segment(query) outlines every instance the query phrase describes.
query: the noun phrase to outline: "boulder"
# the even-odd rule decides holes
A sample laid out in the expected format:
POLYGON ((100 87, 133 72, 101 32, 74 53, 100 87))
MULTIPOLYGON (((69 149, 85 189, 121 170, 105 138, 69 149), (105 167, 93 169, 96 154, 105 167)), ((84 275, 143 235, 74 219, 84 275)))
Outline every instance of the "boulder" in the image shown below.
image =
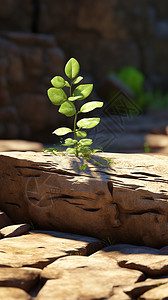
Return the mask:
POLYGON ((167 219, 168 211, 168 206, 167 201, 168 197, 167 186, 168 168, 167 166, 168 160, 167 156, 144 154, 118 154, 104 153, 96 155, 89 161, 84 161, 80 158, 62 153, 56 156, 47 153, 23 152, 5 152, 0 154, 0 163, 1 167, 0 172, 1 181, 0 185, 0 208, 16 223, 28 223, 36 228, 69 232, 96 237, 102 239, 118 242, 129 243, 159 248, 167 245, 168 241, 167 219), (111 160, 111 165, 105 165, 105 161, 103 158, 111 160), (88 163, 86 170, 81 170, 81 165, 88 163))

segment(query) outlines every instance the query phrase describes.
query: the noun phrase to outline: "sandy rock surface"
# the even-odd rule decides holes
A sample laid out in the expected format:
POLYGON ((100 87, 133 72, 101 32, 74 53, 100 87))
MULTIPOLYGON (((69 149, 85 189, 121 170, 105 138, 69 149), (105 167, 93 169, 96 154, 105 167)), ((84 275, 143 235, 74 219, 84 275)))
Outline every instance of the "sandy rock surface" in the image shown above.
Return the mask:
MULTIPOLYGON (((89 300, 98 299, 122 300, 133 299, 159 300, 168 297, 168 252, 167 217, 168 213, 167 200, 167 179, 168 175, 167 164, 167 157, 158 155, 143 155, 119 154, 106 154, 105 158, 110 159, 116 163, 109 166, 99 166, 92 161, 88 162, 88 168, 84 171, 78 169, 82 161, 73 157, 63 156, 54 157, 47 154, 29 152, 25 153, 20 152, 10 153, 0 153, 1 172, 0 191, 0 203, 2 211, 0 213, 0 299, 46 300, 50 299, 71 300, 85 299, 89 300)), ((102 162, 102 154, 97 156, 97 162, 102 162)))
POLYGON ((33 230, 16 237, 13 237, 0 239, 0 295, 1 299, 24 299, 28 300, 33 299, 41 300, 50 299, 70 300, 87 299, 110 299, 114 300, 141 299, 163 299, 168 292, 168 266, 167 246, 159 249, 141 246, 137 246, 128 244, 117 244, 109 246, 104 241, 89 237, 52 231, 41 231, 33 230), (154 268, 157 272, 153 272, 154 268), (126 264, 127 260, 130 263, 126 264))
POLYGON ((62 154, 58 156, 43 153, 27 152, 5 152, 0 154, 0 162, 1 166, 0 173, 1 178, 0 207, 15 223, 27 223, 39 229, 55 230, 65 232, 69 232, 101 238, 105 238, 109 237, 117 243, 127 243, 143 245, 154 247, 162 247, 168 245, 168 227, 167 223, 168 209, 168 192, 167 188, 168 176, 168 157, 152 154, 118 154, 104 153, 97 155, 89 162, 82 161, 82 159, 62 154), (88 166, 85 171, 78 169, 87 162, 88 166), (106 162, 103 158, 110 160, 111 164, 107 166, 106 162))

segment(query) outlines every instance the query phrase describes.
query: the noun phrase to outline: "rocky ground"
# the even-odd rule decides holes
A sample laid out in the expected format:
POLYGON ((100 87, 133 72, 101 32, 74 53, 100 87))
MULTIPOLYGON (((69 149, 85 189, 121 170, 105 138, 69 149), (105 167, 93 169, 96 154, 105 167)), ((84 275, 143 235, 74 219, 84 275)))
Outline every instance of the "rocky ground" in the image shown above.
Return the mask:
POLYGON ((96 166, 89 165, 91 172, 81 171, 76 167, 80 164, 74 161, 71 166, 68 157, 54 157, 50 155, 30 152, 2 152, 0 156, 1 172, 1 181, 0 204, 8 210, 8 216, 2 210, 0 214, 0 299, 34 299, 41 300, 45 299, 80 300, 110 299, 114 300, 137 299, 155 300, 168 299, 168 272, 167 197, 167 156, 136 154, 136 160, 132 158, 135 154, 112 154, 115 162, 110 170, 104 169, 98 171, 96 166), (88 236, 86 232, 92 232, 97 238, 88 236), (36 221, 38 226, 44 229, 33 227, 36 221), (116 241, 113 237, 113 232, 117 239, 121 241, 116 241), (100 174, 101 180, 95 179, 100 174), (46 230, 49 225, 53 230, 46 230), (24 223, 25 216, 29 222, 24 223), (106 234, 110 231, 111 237, 106 234), (24 221, 14 222, 19 219, 24 221), (41 191, 38 191, 40 183, 41 191), (57 228, 67 228, 63 230, 57 228), (82 236, 79 232, 84 232, 82 236))
MULTIPOLYGON (((137 299, 155 300, 168 299, 168 246, 160 247, 139 246, 131 244, 116 243, 112 238, 99 239, 91 237, 69 233, 57 232, 59 231, 34 230, 32 223, 28 224, 15 224, 2 210, 0 213, 0 299, 14 300, 17 299, 26 300, 35 299, 39 300, 52 299, 70 300, 85 299, 110 299, 114 300, 137 299)), ((135 151, 142 148, 145 135, 148 140, 151 151, 155 151, 167 154, 168 144, 168 138, 166 134, 166 122, 160 120, 154 128, 151 118, 147 123, 141 122, 134 123, 134 127, 127 125, 127 139, 129 130, 131 138, 129 143, 122 142, 127 152, 134 147, 135 151), (143 140, 139 140, 140 132, 137 136, 136 129, 139 125, 140 131, 143 136, 143 140)), ((24 141, 17 141, 0 140, 0 151, 11 151, 15 150, 22 151, 30 150, 39 151, 44 147, 39 143, 35 143, 24 141)), ((131 174, 127 160, 127 179, 128 183, 137 181, 140 174, 131 174)), ((153 175, 153 182, 163 184, 158 176, 158 167, 156 174, 149 168, 153 175)), ((153 239, 158 235, 155 225, 163 226, 162 222, 156 224, 156 219, 153 219, 154 230, 153 239)), ((147 174, 141 174, 145 183, 148 175, 145 165, 141 169, 147 174)), ((152 212, 146 213, 144 215, 149 216, 143 221, 150 224, 152 212)), ((120 176, 115 182, 115 186, 123 180, 120 176)), ((117 149, 117 138, 112 146, 117 149)), ((165 233, 160 235, 160 240, 164 240, 165 233)), ((153 162, 156 168, 158 156, 153 162)), ((129 200, 130 204, 133 210, 133 202, 129 200)), ((137 236, 141 233, 143 227, 141 227, 137 236)), ((120 133, 124 140, 124 134, 120 133)), ((137 220, 141 215, 137 214, 137 220)), ((122 173, 120 168, 117 172, 122 173)), ((143 165, 141 159, 138 161, 143 165)), ((158 219, 161 217, 159 212, 158 219)), ((159 170, 162 172, 162 166, 159 170)), ((150 182, 152 185, 152 176, 150 182)), ((127 203, 121 205, 127 206, 127 203)), ((130 236, 130 227, 128 231, 130 236)), ((163 202, 163 206, 167 204, 163 202)))
POLYGON ((115 300, 138 299, 150 299, 152 300, 167 299, 168 293, 168 247, 164 247, 160 249, 155 249, 150 247, 138 246, 127 244, 121 244, 109 245, 113 242, 109 240, 101 240, 90 237, 52 231, 39 231, 30 229, 30 225, 26 224, 12 225, 12 223, 5 213, 0 212, 0 233, 1 237, 0 242, 0 299, 17 299, 26 300, 35 299, 39 300, 48 299, 60 299, 64 300, 85 299, 111 299, 115 300))

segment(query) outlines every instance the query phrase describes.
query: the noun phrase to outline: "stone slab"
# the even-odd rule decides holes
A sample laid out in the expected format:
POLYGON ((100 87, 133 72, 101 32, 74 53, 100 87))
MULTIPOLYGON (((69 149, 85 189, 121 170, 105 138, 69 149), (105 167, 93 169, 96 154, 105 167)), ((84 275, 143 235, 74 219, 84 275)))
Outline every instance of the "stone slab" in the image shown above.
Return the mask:
POLYGON ((10 237, 19 236, 26 233, 30 230, 30 225, 28 224, 19 224, 17 225, 13 225, 7 226, 1 229, 0 228, 0 233, 1 237, 5 238, 6 237, 10 237))
POLYGON ((155 300, 166 299, 164 300, 168 299, 168 283, 166 284, 164 284, 160 286, 154 288, 146 292, 142 295, 141 295, 139 299, 142 300, 155 300))
POLYGON ((150 277, 154 277, 168 275, 168 252, 164 251, 164 255, 161 249, 154 249, 149 247, 137 246, 125 244, 118 244, 111 246, 107 247, 102 250, 97 252, 98 253, 93 254, 93 257, 106 257, 106 256, 116 260, 117 263, 120 267, 125 268, 131 269, 138 270, 145 273, 146 274, 150 277))
MULTIPOLYGON (((159 286, 161 286, 167 283, 168 283, 168 277, 163 277, 161 278, 153 279, 149 278, 142 282, 138 282, 131 286, 128 286, 123 289, 124 292, 128 295, 133 298, 137 298, 147 292, 147 291, 159 286)), ((140 297, 139 299, 141 299, 140 297)))
POLYGON ((83 255, 88 255, 93 252, 102 248, 104 246, 100 240, 94 238, 78 236, 79 235, 68 235, 61 233, 45 231, 41 232, 33 231, 21 236, 9 238, 1 239, 0 242, 0 266, 7 267, 13 267, 17 268, 22 267, 29 267, 42 268, 54 261, 60 257, 72 254, 73 253, 80 253, 83 255))
POLYGON ((17 300, 32 300, 32 297, 29 295, 23 290, 18 288, 8 287, 0 287, 0 299, 17 300))
POLYGON ((119 267, 115 259, 108 256, 96 255, 96 253, 88 257, 76 256, 69 256, 61 258, 44 268, 41 274, 41 278, 47 281, 39 293, 37 299, 41 300, 46 299, 48 294, 49 299, 91 299, 121 299, 125 300, 130 298, 123 290, 125 286, 128 286, 132 282, 133 286, 136 282, 146 279, 142 272, 135 270, 130 270, 119 267))
POLYGON ((8 268, 0 267, 0 287, 13 287, 22 289, 28 292, 37 284, 40 279, 40 276, 41 270, 36 268, 8 268))

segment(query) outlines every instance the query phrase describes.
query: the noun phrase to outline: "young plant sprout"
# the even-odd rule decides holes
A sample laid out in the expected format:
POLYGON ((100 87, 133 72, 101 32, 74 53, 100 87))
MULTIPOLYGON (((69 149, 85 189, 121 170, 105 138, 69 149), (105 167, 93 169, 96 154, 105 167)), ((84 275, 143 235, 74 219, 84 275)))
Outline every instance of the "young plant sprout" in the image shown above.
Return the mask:
POLYGON ((76 102, 87 98, 91 93, 93 88, 93 84, 81 84, 75 87, 75 85, 79 84, 84 77, 78 76, 80 68, 80 66, 78 62, 75 58, 71 58, 65 65, 65 74, 68 78, 68 81, 60 76, 55 76, 51 81, 52 87, 48 89, 47 93, 50 100, 53 104, 59 106, 59 112, 67 117, 74 117, 73 125, 73 129, 66 127, 61 127, 56 129, 53 133, 59 136, 63 136, 69 133, 73 133, 73 138, 66 138, 63 145, 67 147, 66 151, 71 154, 75 154, 77 158, 81 153, 85 156, 92 152, 94 153, 100 150, 96 149, 92 150, 89 146, 93 143, 92 139, 86 138, 87 134, 85 130, 90 129, 98 125, 101 119, 97 117, 87 118, 83 118, 78 121, 78 116, 82 113, 86 113, 91 111, 97 108, 101 108, 103 106, 103 102, 99 101, 91 101, 83 104, 78 111, 75 104, 76 102), (69 91, 68 95, 62 88, 67 87, 69 91))

